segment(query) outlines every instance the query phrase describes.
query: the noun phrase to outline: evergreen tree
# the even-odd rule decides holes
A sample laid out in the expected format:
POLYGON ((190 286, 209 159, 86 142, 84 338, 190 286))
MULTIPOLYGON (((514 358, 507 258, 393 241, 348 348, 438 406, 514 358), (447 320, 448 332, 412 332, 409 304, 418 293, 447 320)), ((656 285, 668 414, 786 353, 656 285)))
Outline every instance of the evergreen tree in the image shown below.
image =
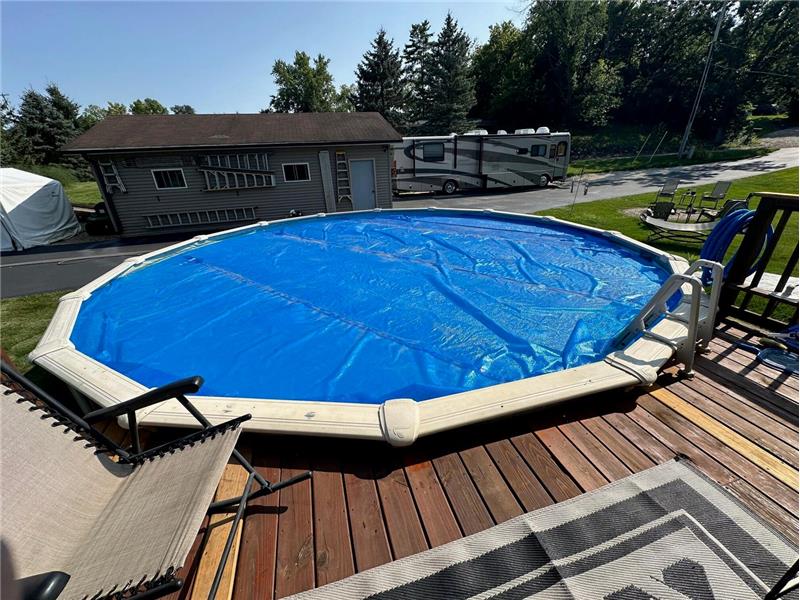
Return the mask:
POLYGON ((381 113, 393 126, 398 128, 402 125, 405 100, 402 78, 402 66, 399 50, 395 48, 393 40, 388 38, 385 30, 381 28, 372 43, 371 49, 365 53, 356 71, 356 85, 355 106, 358 111, 373 111, 381 113))
POLYGON ((82 161, 77 157, 65 157, 60 154, 60 148, 71 140, 80 132, 79 121, 79 106, 61 93, 56 84, 49 84, 44 94, 29 89, 23 94, 14 126, 15 134, 24 139, 24 156, 19 157, 22 161, 37 164, 65 164, 76 167, 82 161))
POLYGON ((423 130, 432 134, 444 134, 463 131, 469 124, 467 114, 474 103, 474 87, 470 67, 470 55, 471 43, 468 36, 449 12, 434 44, 430 64, 430 104, 426 114, 427 118, 423 130))
POLYGON ((406 121, 412 131, 424 120, 429 104, 430 91, 429 76, 430 64, 433 44, 429 21, 425 20, 417 24, 412 24, 409 36, 409 42, 405 45, 403 53, 403 80, 406 98, 406 121))

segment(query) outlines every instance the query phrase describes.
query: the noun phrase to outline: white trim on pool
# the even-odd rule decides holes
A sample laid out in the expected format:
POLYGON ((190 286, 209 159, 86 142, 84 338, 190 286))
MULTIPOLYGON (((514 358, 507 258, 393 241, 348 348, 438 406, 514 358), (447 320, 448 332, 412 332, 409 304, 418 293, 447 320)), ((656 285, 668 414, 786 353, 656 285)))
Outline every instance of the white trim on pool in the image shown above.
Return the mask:
MULTIPOLYGON (((654 324, 622 350, 611 353, 602 360, 569 369, 422 401, 399 398, 375 404, 197 396, 192 399, 197 408, 214 424, 249 412, 253 418, 244 424, 246 429, 265 433, 300 434, 384 440, 395 446, 409 445, 420 437, 449 429, 612 389, 653 384, 661 367, 677 352, 679 356, 693 333, 690 277, 695 279, 697 267, 690 268, 686 260, 651 247, 618 233, 562 221, 554 218, 490 210, 421 208, 417 209, 376 209, 357 213, 435 211, 445 213, 489 214, 549 222, 557 222, 574 229, 588 231, 612 238, 621 245, 632 247, 650 256, 671 274, 689 274, 681 289, 685 292, 680 305, 654 324)), ((166 256, 209 239, 220 239, 248 229, 271 226, 269 221, 194 238, 138 257, 131 258, 82 288, 61 298, 56 312, 40 342, 30 355, 31 360, 98 404, 109 407, 145 392, 148 388, 78 351, 70 339, 81 305, 97 288, 148 259, 166 256)), ((197 423, 175 399, 137 412, 139 424, 191 427, 197 423)), ((698 307, 697 328, 701 333, 700 344, 707 344, 716 314, 717 283, 709 296, 702 292, 698 307)), ((321 214, 272 222, 337 217, 321 214)))

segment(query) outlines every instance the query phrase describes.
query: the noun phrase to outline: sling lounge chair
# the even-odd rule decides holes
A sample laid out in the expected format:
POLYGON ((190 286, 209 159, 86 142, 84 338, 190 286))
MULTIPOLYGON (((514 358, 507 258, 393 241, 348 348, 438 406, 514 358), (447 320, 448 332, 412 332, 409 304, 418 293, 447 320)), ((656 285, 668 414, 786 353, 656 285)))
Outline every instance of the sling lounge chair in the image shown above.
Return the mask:
POLYGON ((129 401, 93 411, 80 417, 3 363, 0 384, 0 422, 2 489, 0 493, 0 529, 4 552, 10 554, 16 595, 24 600, 126 598, 156 598, 175 591, 183 584, 175 572, 182 566, 207 512, 235 512, 235 516, 209 597, 214 598, 246 502, 310 477, 308 472, 275 484, 265 481, 235 449, 241 423, 250 418, 248 414, 213 426, 188 401, 185 394, 196 393, 202 384, 202 377, 185 379, 145 393, 129 401), (175 398, 198 420, 202 428, 170 442, 142 451, 134 411, 171 398, 175 398), (231 455, 250 473, 242 496, 212 503, 217 484, 231 455), (127 415, 132 443, 130 449, 119 446, 93 426, 98 420, 127 415))
POLYGON ((678 186, 680 185, 680 179, 668 179, 657 193, 654 202, 659 202, 668 199, 672 202, 674 201, 678 186))
POLYGON ((716 183, 713 189, 710 193, 703 193, 699 202, 699 207, 703 212, 705 202, 710 202, 713 206, 708 210, 715 211, 720 201, 723 201, 731 185, 731 181, 721 181, 716 183))
MULTIPOLYGON (((720 220, 689 223, 674 222, 656 218, 643 213, 641 220, 651 231, 647 241, 655 241, 663 239, 692 243, 703 242, 720 220)), ((746 199, 745 201, 730 201, 720 213, 720 219, 733 211, 748 207, 746 199)))

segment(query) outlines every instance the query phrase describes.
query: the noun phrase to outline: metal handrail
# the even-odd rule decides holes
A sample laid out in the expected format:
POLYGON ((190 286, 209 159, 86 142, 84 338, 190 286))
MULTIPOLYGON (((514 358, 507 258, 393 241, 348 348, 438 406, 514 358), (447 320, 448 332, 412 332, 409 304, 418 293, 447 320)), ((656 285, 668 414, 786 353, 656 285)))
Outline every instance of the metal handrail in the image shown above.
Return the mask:
POLYGON ((706 347, 712 338, 723 275, 723 268, 721 264, 704 259, 700 259, 693 262, 685 272, 672 274, 622 331, 617 338, 622 345, 626 345, 635 337, 640 335, 653 339, 670 346, 675 350, 677 359, 684 365, 683 372, 685 376, 692 376, 695 351, 699 345, 701 349, 706 347), (681 320, 687 324, 687 338, 685 342, 678 343, 649 330, 654 320, 663 316, 681 320), (677 292, 681 292, 685 285, 691 286, 690 311, 688 319, 676 315, 669 309, 668 302, 677 292), (702 281, 694 275, 702 269, 710 269, 712 273, 712 281, 706 318, 701 323, 700 316, 702 303, 703 287, 702 281))

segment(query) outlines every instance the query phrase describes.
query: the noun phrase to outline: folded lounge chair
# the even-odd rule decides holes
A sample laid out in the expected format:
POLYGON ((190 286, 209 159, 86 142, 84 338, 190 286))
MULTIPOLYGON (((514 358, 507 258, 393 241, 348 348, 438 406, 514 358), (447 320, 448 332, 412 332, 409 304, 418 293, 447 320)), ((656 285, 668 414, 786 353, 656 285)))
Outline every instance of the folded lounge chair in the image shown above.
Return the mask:
MULTIPOLYGON (((687 242, 703 242, 720 220, 689 223, 681 223, 659 219, 645 213, 640 216, 642 221, 651 231, 647 241, 655 241, 663 239, 687 242)), ((719 215, 720 219, 731 212, 747 207, 747 201, 729 201, 719 215)))
POLYGON ((197 376, 150 391, 126 402, 78 416, 2 363, 3 379, 0 383, 0 423, 2 488, 0 498, 0 535, 13 564, 15 593, 23 599, 78 598, 156 598, 177 590, 183 582, 175 574, 185 560, 206 513, 237 511, 209 598, 215 595, 237 527, 247 501, 310 477, 310 472, 273 484, 264 480, 234 448, 240 433, 239 425, 250 417, 246 415, 212 427, 184 396, 198 391, 203 381, 197 376), (202 428, 174 441, 143 451, 140 446, 134 411, 174 397, 200 422, 202 428), (242 496, 212 503, 217 484, 231 455, 250 473, 242 496), (133 443, 131 448, 122 448, 93 427, 94 422, 127 414, 133 443))

